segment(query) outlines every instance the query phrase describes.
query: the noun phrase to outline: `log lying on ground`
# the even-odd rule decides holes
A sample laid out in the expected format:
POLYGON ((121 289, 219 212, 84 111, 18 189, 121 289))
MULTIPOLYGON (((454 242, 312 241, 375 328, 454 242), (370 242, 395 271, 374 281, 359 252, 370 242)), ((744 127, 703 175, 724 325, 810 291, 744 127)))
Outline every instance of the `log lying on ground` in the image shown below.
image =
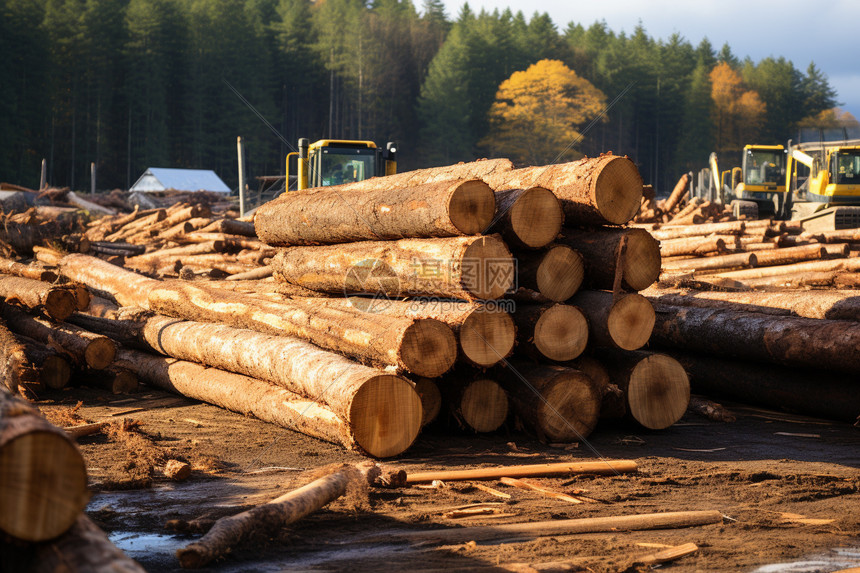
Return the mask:
POLYGON ((583 312, 578 307, 562 304, 549 304, 545 305, 519 305, 514 315, 520 347, 527 350, 534 358, 543 357, 557 361, 566 361, 574 359, 584 351, 589 339, 589 324, 583 312))
POLYGON ((612 383, 619 387, 624 394, 626 410, 632 418, 645 427, 657 430, 667 428, 679 420, 686 412, 690 399, 690 384, 689 379, 682 365, 670 356, 646 351, 622 352, 605 349, 598 351, 597 356, 606 368, 612 383))
POLYGON ((208 288, 178 281, 171 281, 149 291, 149 307, 155 311, 178 318, 223 324, 276 335, 294 336, 311 342, 318 346, 356 358, 359 362, 384 366, 392 366, 421 376, 436 377, 450 369, 456 358, 456 337, 448 326, 436 320, 414 320, 389 317, 382 321, 363 312, 323 308, 316 308, 293 301, 270 302, 236 293, 208 288))
POLYGON ((58 345, 81 367, 86 366, 96 370, 105 368, 114 361, 116 353, 116 346, 112 340, 104 336, 64 323, 53 323, 45 319, 30 316, 16 309, 7 306, 2 309, 2 315, 10 330, 49 345, 58 345))
POLYGON ((114 256, 131 257, 143 254, 147 248, 143 245, 134 245, 126 243, 92 242, 90 250, 91 252, 107 256, 114 256))
POLYGON ((83 284, 100 296, 114 300, 122 306, 136 306, 147 308, 147 294, 153 288, 161 284, 161 282, 124 269, 106 262, 95 257, 77 254, 64 256, 59 262, 59 270, 65 276, 76 282, 83 284))
POLYGON ((723 223, 709 223, 694 225, 686 225, 676 226, 666 225, 649 232, 660 241, 687 237, 707 236, 712 234, 721 235, 742 235, 747 227, 745 221, 734 221, 723 223))
POLYGON ((377 179, 373 190, 350 190, 335 186, 315 188, 286 193, 260 207, 255 214, 254 223, 257 234, 261 241, 275 246, 307 245, 355 242, 365 240, 390 240, 408 238, 444 237, 480 234, 491 224, 495 210, 495 197, 488 185, 477 179, 431 183, 410 187, 387 187, 383 179, 377 179))
POLYGON ((564 219, 564 214, 558 198, 549 190, 539 187, 523 189, 514 189, 496 192, 496 213, 492 224, 486 232, 500 234, 507 244, 514 248, 530 249, 541 248, 552 242, 560 232, 564 219))
MULTIPOLYGON (((395 444, 385 436, 360 445, 348 425, 331 410, 314 401, 264 381, 182 360, 127 350, 119 352, 119 361, 130 366, 140 378, 153 386, 199 400, 245 415, 253 415, 259 419, 273 424, 352 449, 359 449, 374 457, 387 457, 401 454, 410 444, 395 444)), ((416 410, 416 417, 420 423, 420 405, 416 410)), ((383 419, 392 420, 383 410, 383 419)), ((380 428, 389 425, 380 423, 380 428)))
POLYGON ((777 276, 782 275, 812 272, 847 271, 855 272, 860 271, 860 258, 843 259, 816 261, 811 261, 793 264, 722 272, 713 275, 717 277, 742 280, 777 276))
POLYGON ((465 481, 498 479, 502 477, 520 478, 524 477, 567 476, 578 474, 617 475, 621 473, 634 473, 638 471, 637 463, 632 460, 611 460, 605 459, 598 461, 576 461, 521 465, 507 466, 493 466, 484 468, 453 470, 434 470, 407 474, 406 484, 431 482, 435 480, 448 481, 465 481))
POLYGON ((457 335, 462 356, 471 363, 480 367, 490 367, 510 355, 516 341, 516 328, 513 320, 503 304, 492 301, 485 303, 450 300, 420 300, 405 301, 373 298, 351 297, 347 299, 336 298, 292 299, 314 307, 345 308, 380 316, 413 319, 433 319, 447 324, 457 335))
POLYGON ((167 249, 162 249, 141 255, 127 258, 125 262, 126 267, 135 269, 148 270, 159 267, 159 266, 181 260, 185 257, 194 255, 214 253, 220 253, 224 251, 226 246, 223 242, 217 241, 209 241, 211 242, 198 243, 167 249))
POLYGON ((652 304, 644 297, 636 293, 620 293, 617 297, 606 291, 583 291, 571 298, 571 304, 579 308, 588 320, 590 339, 594 345, 627 350, 635 350, 645 345, 649 339, 654 326, 655 316, 652 304))
POLYGON ((723 252, 727 250, 727 244, 724 237, 714 235, 698 238, 684 238, 665 241, 661 241, 660 246, 660 253, 663 258, 672 256, 695 255, 700 256, 713 253, 723 252))
POLYGON ((559 242, 570 246, 578 251, 583 257, 586 269, 585 280, 590 288, 609 290, 614 288, 616 270, 619 260, 619 251, 624 241, 625 247, 624 255, 621 259, 622 288, 637 291, 648 287, 659 278, 661 262, 659 243, 645 230, 633 228, 618 229, 614 228, 604 228, 583 230, 564 228, 559 242))
POLYGON ((87 517, 82 514, 68 531, 58 538, 38 546, 30 561, 29 569, 30 573, 56 573, 61 571, 65 573, 145 573, 144 569, 136 562, 127 556, 109 540, 106 534, 87 517))
POLYGON ((37 280, 15 276, 0 275, 0 298, 5 299, 6 303, 34 310, 40 309, 53 319, 61 321, 69 317, 76 309, 76 298, 72 291, 61 286, 56 286, 37 280))
POLYGON ((14 260, 0 257, 0 273, 42 281, 48 283, 54 283, 57 279, 57 274, 39 265, 31 265, 23 264, 14 260))
POLYGON ((810 260, 814 260, 824 258, 827 254, 827 249, 822 245, 816 244, 802 246, 774 249, 763 251, 747 251, 756 256, 756 266, 760 267, 791 264, 810 260))
POLYGON ((805 318, 860 321, 860 293, 850 290, 779 293, 769 292, 733 292, 666 290, 653 288, 642 293, 655 304, 663 304, 675 306, 688 306, 722 308, 727 310, 753 312, 788 316, 793 315, 805 318))
POLYGON ((826 231, 820 234, 823 242, 832 243, 846 242, 847 243, 856 243, 860 242, 860 229, 855 228, 853 229, 845 229, 826 231))
POLYGON ((507 418, 509 411, 509 403, 507 395, 497 381, 489 377, 478 375, 455 373, 442 382, 440 390, 449 411, 463 429, 469 429, 478 433, 492 432, 500 428, 507 418))
POLYGON ((667 349, 667 354, 679 361, 688 373, 693 391, 712 397, 722 397, 737 401, 790 412, 854 423, 860 411, 860 387, 856 382, 856 374, 822 373, 820 369, 799 369, 747 361, 716 357, 667 349))
POLYGON ((82 512, 89 498, 86 469, 82 455, 72 440, 60 429, 47 422, 35 408, 0 388, 0 509, 0 531, 17 539, 30 542, 42 541, 56 537, 69 529, 82 512))
POLYGON ((256 534, 274 535, 282 528, 299 520, 345 494, 351 483, 372 483, 380 473, 378 466, 358 467, 344 464, 327 475, 319 478, 302 487, 289 492, 269 502, 236 515, 219 519, 201 539, 183 548, 177 550, 177 556, 182 568, 197 568, 202 567, 220 556, 229 553, 232 548, 256 534))
POLYGON ((575 294, 582 284, 585 273, 585 268, 582 256, 572 247, 565 245, 550 245, 545 251, 538 253, 516 253, 517 263, 517 286, 538 292, 548 300, 558 302, 566 301, 575 294))
POLYGON ((140 337, 148 346, 166 355, 241 374, 273 383, 325 405, 347 423, 356 443, 366 451, 386 454, 388 450, 403 450, 415 440, 421 425, 420 400, 411 383, 401 377, 358 364, 340 355, 323 350, 305 341, 289 337, 271 335, 219 325, 184 321, 157 316, 145 320, 140 337))
POLYGON ((513 170, 483 178, 497 191, 535 187, 543 187, 553 192, 561 202, 568 225, 589 224, 624 224, 634 217, 640 206, 643 186, 641 177, 635 165, 627 158, 609 154, 596 158, 586 158, 575 162, 513 170))
POLYGON ((255 229, 254 223, 245 221, 240 221, 232 219, 219 219, 200 229, 201 232, 215 232, 236 235, 241 235, 249 237, 257 237, 255 229))
POLYGON ((13 394, 21 394, 29 398, 34 397, 43 387, 38 372, 34 367, 26 353, 26 349, 21 340, 7 328, 5 322, 0 321, 0 392, 4 386, 13 394))
POLYGON ((651 343, 662 348, 700 351, 708 354, 783 364, 814 367, 855 373, 860 371, 860 354, 854 351, 860 344, 860 323, 852 321, 825 320, 768 315, 750 312, 739 312, 720 309, 656 305, 657 318, 651 343))
POLYGON ((50 348, 38 341, 29 338, 18 336, 19 341, 24 345, 24 350, 28 363, 32 365, 40 383, 43 387, 56 390, 64 388, 69 382, 71 375, 71 367, 68 360, 59 354, 54 348, 50 348))
POLYGON ((697 271, 712 270, 755 267, 758 263, 757 254, 744 252, 703 258, 696 258, 683 260, 667 261, 663 261, 663 269, 674 271, 697 271))
POLYGON ((292 247, 282 250, 270 263, 278 280, 320 292, 362 294, 384 294, 388 296, 431 295, 469 300, 498 298, 513 287, 515 278, 514 263, 509 251, 498 235, 473 237, 458 237, 435 239, 404 239, 397 241, 367 241, 355 243, 306 247, 292 247))
POLYGON ((510 395, 516 415, 525 427, 542 441, 553 443, 563 443, 583 440, 591 433, 598 421, 603 391, 596 382, 580 371, 565 367, 550 365, 536 365, 526 362, 514 361, 510 364, 513 370, 500 371, 499 378, 510 395))

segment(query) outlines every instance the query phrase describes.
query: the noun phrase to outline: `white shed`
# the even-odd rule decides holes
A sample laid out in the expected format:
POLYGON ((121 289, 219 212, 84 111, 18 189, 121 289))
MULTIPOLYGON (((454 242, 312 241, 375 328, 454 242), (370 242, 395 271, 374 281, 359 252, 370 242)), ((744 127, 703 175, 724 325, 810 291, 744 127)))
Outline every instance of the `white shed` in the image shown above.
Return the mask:
POLYGON ((135 192, 157 192, 169 190, 188 191, 194 192, 199 191, 207 191, 223 193, 230 193, 230 188, 211 170, 163 168, 152 167, 147 169, 128 191, 135 192))

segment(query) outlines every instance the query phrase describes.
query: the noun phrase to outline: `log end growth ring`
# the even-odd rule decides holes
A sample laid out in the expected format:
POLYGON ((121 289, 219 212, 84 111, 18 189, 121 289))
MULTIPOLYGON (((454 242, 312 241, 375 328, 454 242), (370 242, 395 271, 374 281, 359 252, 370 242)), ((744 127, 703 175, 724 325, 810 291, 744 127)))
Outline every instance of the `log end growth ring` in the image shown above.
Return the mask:
POLYGON ((636 214, 640 207, 641 203, 643 182, 640 174, 634 163, 627 158, 618 156, 610 158, 600 171, 594 184, 594 196, 597 209, 608 222, 616 224, 624 224, 631 220, 636 214))
POLYGON ((448 212, 452 223, 463 235, 474 235, 484 232, 491 223, 494 217, 496 205, 494 192, 487 184, 480 180, 470 180, 459 184, 451 194, 448 203, 448 212))
POLYGON ((564 216, 560 202, 552 192, 542 187, 535 187, 525 190, 523 194, 510 209, 510 220, 511 226, 518 239, 526 246, 532 248, 540 248, 555 240, 562 227, 564 216))
POLYGON ((573 360, 585 350, 588 338, 588 322, 582 312, 576 307, 567 305, 557 304, 544 311, 535 325, 534 336, 534 342, 539 351, 546 357, 552 360, 561 361, 573 360))
POLYGON ((497 299, 513 288, 515 281, 514 261, 505 243, 496 236, 484 236, 474 241, 467 247, 463 255, 462 287, 472 295, 474 299, 497 299))
POLYGON ((688 377, 682 365, 675 359, 665 355, 653 354, 638 363, 631 373, 628 391, 628 403, 630 414, 641 424, 650 429, 665 429, 681 419, 689 404, 690 396, 690 386, 688 377))
POLYGON ((0 530, 25 541, 42 541, 57 537, 69 529, 83 511, 89 498, 87 490, 87 474, 81 454, 73 444, 58 433, 46 431, 26 432, 0 446, 0 510, 0 530))
POLYGON ((546 403, 542 403, 539 415, 543 422, 541 428, 547 440, 560 443, 579 441, 588 436, 596 426, 600 414, 601 396, 594 384, 583 372, 567 368, 562 375, 564 381, 552 385, 545 395, 546 403))
POLYGON ((72 291, 65 289, 55 289, 48 292, 46 297, 44 306, 47 314, 52 318, 59 321, 63 321, 71 316, 74 311, 77 310, 77 299, 75 295, 72 291))
POLYGON ((356 444, 364 451, 373 457, 384 458, 398 455, 404 451, 414 442, 422 426, 423 412, 420 397, 412 384, 406 380, 394 375, 380 375, 371 378, 363 384, 356 394, 350 407, 350 424, 356 444))
POLYGON ((406 330, 403 336, 400 351, 400 359, 404 367, 410 372, 417 375, 432 378, 442 375, 452 367, 457 357, 457 341, 450 327, 436 319, 422 319, 414 321, 406 330))
POLYGON ((497 430, 504 422, 507 417, 509 409, 509 401, 506 393, 496 381, 487 379, 479 379, 470 384, 464 391, 461 401, 460 413, 468 426, 477 432, 491 432, 497 430))
POLYGON ((116 346, 110 338, 102 337, 90 341, 85 350, 84 355, 85 361, 88 366, 96 370, 101 370, 106 368, 113 362, 116 355, 116 346))
POLYGON ((585 273, 582 256, 573 248, 563 245, 555 245, 549 249, 543 258, 536 274, 536 279, 539 292, 548 299, 557 302, 566 301, 574 295, 582 284, 585 273))
POLYGON ((611 308, 608 319, 608 331, 613 342, 620 348, 624 350, 637 350, 646 344, 649 340, 655 324, 656 316, 653 306, 648 299, 636 293, 629 293, 615 301, 611 308))
POLYGON ((482 367, 490 367, 509 355, 515 343, 516 335, 516 328, 510 314, 501 311, 477 310, 469 315, 460 327, 459 332, 459 338, 462 351, 465 357, 476 365, 482 367))
POLYGON ((649 233, 643 229, 630 229, 627 235, 627 246, 623 266, 623 279, 630 288, 637 291, 646 289, 659 279, 661 268, 661 258, 659 242, 649 233))

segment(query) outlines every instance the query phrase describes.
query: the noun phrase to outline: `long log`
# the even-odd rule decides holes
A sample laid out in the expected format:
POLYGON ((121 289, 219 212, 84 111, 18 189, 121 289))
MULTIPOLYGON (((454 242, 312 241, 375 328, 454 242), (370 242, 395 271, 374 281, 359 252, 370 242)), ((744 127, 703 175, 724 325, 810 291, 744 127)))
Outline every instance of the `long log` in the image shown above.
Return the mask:
POLYGON ((255 534, 273 535, 286 526, 297 521, 338 498, 345 495, 350 484, 357 482, 371 483, 380 472, 378 466, 358 467, 344 464, 330 473, 273 500, 236 515, 222 518, 216 521, 212 528, 200 539, 182 548, 178 549, 176 553, 182 568, 200 568, 222 555, 226 554, 234 547, 255 534))
POLYGON ((325 307, 337 309, 350 309, 378 316, 413 319, 433 319, 447 324, 457 336, 463 358, 478 367, 489 367, 509 356, 513 350, 516 339, 516 327, 508 311, 509 305, 504 302, 489 301, 485 303, 434 299, 426 300, 418 299, 407 301, 361 297, 333 298, 292 299, 314 307, 325 307))
POLYGON ((665 352, 681 363, 689 375, 692 389, 696 393, 714 397, 722 397, 737 401, 790 412, 854 423, 860 413, 860 387, 856 382, 856 374, 823 373, 817 368, 803 369, 709 356, 699 353, 684 352, 672 349, 665 352))
POLYGON ((200 229, 201 232, 215 232, 236 235, 241 235, 249 237, 257 237, 254 223, 244 221, 240 221, 232 219, 220 219, 212 222, 208 225, 200 229))
MULTIPOLYGON (((261 420, 314 437, 352 449, 363 449, 356 442, 349 426, 331 410, 314 401, 267 382, 182 360, 127 350, 122 350, 119 354, 120 361, 131 366, 141 379, 156 387, 215 405, 245 415, 252 415, 261 420)), ((399 448, 393 450, 389 448, 365 452, 376 457, 393 456, 403 452, 411 444, 404 444, 399 448)), ((420 407, 417 415, 420 422, 420 407)))
POLYGON ((64 323, 53 323, 45 319, 30 316, 14 308, 6 306, 2 310, 2 314, 10 330, 49 345, 59 345, 81 368, 85 365, 96 370, 105 368, 114 361, 116 353, 116 345, 112 340, 104 336, 64 323))
POLYGON ((492 175, 484 178, 494 190, 501 191, 520 188, 543 187, 553 192, 561 202, 568 225, 591 224, 624 224, 634 217, 640 207, 643 185, 638 169, 628 158, 609 154, 594 158, 585 158, 576 162, 519 169, 492 175))
POLYGON ((594 429, 598 421, 603 391, 596 382, 580 371, 565 367, 550 365, 535 365, 527 362, 515 361, 510 364, 513 371, 502 372, 499 377, 510 396, 517 416, 524 426, 543 442, 560 443, 584 440, 594 429))
POLYGON ((520 252, 515 254, 517 259, 517 286, 538 292, 548 300, 558 302, 565 301, 575 294, 580 287, 585 276, 585 265, 582 257, 573 247, 557 244, 548 246, 545 251, 537 253, 527 252, 520 252))
POLYGON ((285 248, 269 264, 274 268, 276 279, 316 291, 343 294, 381 293, 389 296, 426 295, 469 300, 499 298, 513 287, 515 276, 514 262, 507 248, 498 236, 458 237, 432 239, 402 239, 398 241, 368 241, 346 244, 285 248))
POLYGON ((655 304, 678 306, 713 307, 736 311, 743 311, 818 319, 845 320, 860 321, 860 293, 851 290, 831 291, 800 291, 788 293, 758 292, 687 291, 671 289, 652 289, 641 293, 655 304))
POLYGON ((646 351, 628 352, 621 352, 613 350, 599 350, 597 355, 609 373, 610 379, 623 393, 626 410, 634 420, 645 427, 654 430, 665 429, 679 420, 686 412, 690 399, 690 384, 688 376, 681 364, 671 356, 646 351))
POLYGON ((652 304, 644 297, 636 293, 620 293, 617 297, 606 291, 582 291, 573 297, 570 302, 582 311, 588 321, 590 339, 594 345, 627 350, 635 350, 645 345, 649 339, 654 326, 655 316, 652 304))
POLYGON ((786 265, 781 265, 762 268, 745 269, 734 271, 726 271, 715 274, 717 277, 741 280, 776 276, 788 274, 794 274, 810 272, 847 271, 855 272, 860 271, 860 258, 843 259, 816 261, 811 261, 786 265))
POLYGON ((21 339, 10 331, 4 322, 0 321, 0 391, 4 385, 12 394, 20 394, 28 398, 34 398, 44 386, 40 379, 38 371, 34 367, 26 353, 26 349, 21 339))
POLYGON ((57 279, 57 274, 39 265, 29 264, 31 265, 23 264, 14 260, 0 257, 0 273, 42 281, 48 283, 54 283, 57 279))
POLYGON ((213 289, 180 281, 171 281, 149 291, 149 307, 153 310, 169 316, 204 322, 213 322, 270 334, 294 336, 311 342, 320 347, 350 356, 362 363, 394 367, 419 375, 435 378, 450 369, 456 358, 456 339, 449 326, 432 319, 420 320, 400 319, 391 317, 381 320, 366 313, 336 309, 319 308, 287 300, 272 302, 231 292, 213 289))
POLYGON ((761 267, 768 266, 783 265, 824 258, 827 254, 827 249, 822 244, 811 244, 808 245, 759 251, 748 250, 748 253, 756 255, 756 266, 761 267))
POLYGON ((558 198, 549 190, 539 187, 523 189, 514 189, 496 192, 496 214, 487 232, 500 234, 507 244, 514 248, 533 249, 544 247, 553 241, 560 231, 564 220, 564 213, 558 198))
POLYGON ((532 477, 567 476, 578 474, 617 475, 623 473, 634 473, 638 471, 638 464, 633 460, 613 460, 606 459, 598 461, 573 461, 549 463, 506 466, 494 466, 482 468, 451 470, 432 470, 423 472, 407 473, 406 484, 431 482, 436 480, 445 481, 469 481, 498 479, 502 477, 511 477, 515 478, 532 477))
POLYGON ((89 498, 86 469, 82 455, 74 443, 64 432, 41 417, 35 408, 0 387, 0 509, 0 531, 17 539, 30 542, 42 541, 56 537, 69 529, 83 510, 89 498))
POLYGON ((788 365, 804 366, 855 373, 860 371, 860 354, 854 351, 860 344, 860 324, 855 321, 843 321, 774 316, 750 312, 740 312, 709 308, 679 307, 664 305, 656 305, 657 317, 651 343, 663 348, 692 350, 709 354, 788 365))
MULTIPOLYGON (((671 261, 663 261, 663 270, 678 270, 697 271, 755 267, 758 263, 757 253, 748 252, 744 252, 710 257, 671 261)), ((764 253, 768 251, 760 251, 758 253, 764 253)))
POLYGON ((77 304, 75 296, 72 291, 60 286, 56 286, 37 280, 15 276, 8 276, 0 275, 0 298, 4 299, 7 303, 33 310, 42 310, 53 319, 61 321, 69 317, 76 309, 77 304))
POLYGON ((589 324, 581 309, 574 306, 562 304, 548 304, 546 305, 519 305, 513 316, 516 324, 520 348, 525 349, 535 358, 543 357, 556 361, 566 361, 574 359, 584 351, 589 339, 589 324))
POLYGON ((224 252, 226 245, 220 241, 211 241, 204 243, 199 243, 181 246, 168 249, 162 249, 141 255, 126 258, 125 267, 136 269, 149 270, 176 260, 182 260, 184 256, 224 252))
POLYGON ((667 200, 663 206, 663 210, 666 212, 672 212, 676 206, 680 203, 686 193, 689 180, 689 176, 685 173, 681 177, 667 200))
POLYGON ((735 221, 723 223, 709 223, 694 225, 684 225, 678 226, 666 225, 662 226, 658 229, 649 231, 655 238, 661 241, 686 237, 707 236, 712 234, 721 235, 742 235, 747 227, 745 221, 735 221))
POLYGON ((420 400, 410 383, 401 377, 358 364, 342 356, 321 349, 305 341, 289 337, 275 336, 214 324, 191 322, 156 316, 145 320, 139 337, 151 348, 166 355, 241 374, 273 383, 325 405, 347 423, 356 443, 364 450, 385 458, 388 451, 405 449, 417 436, 421 423, 420 400))
POLYGON ((410 187, 386 187, 383 179, 379 179, 372 190, 349 190, 336 186, 315 188, 286 193, 260 207, 255 214, 254 223, 259 239, 270 245, 281 246, 345 243, 366 240, 389 240, 414 238, 448 237, 481 233, 491 224, 495 210, 495 197, 488 185, 478 179, 431 183, 410 187))
POLYGON ((672 256, 693 255, 701 256, 713 253, 723 252, 727 250, 726 236, 719 236, 716 235, 699 238, 684 238, 665 241, 660 241, 660 253, 663 258, 672 256))
POLYGON ((76 254, 64 256, 59 262, 60 273, 76 282, 84 284, 98 295, 110 299, 114 300, 122 306, 138 306, 146 309, 148 304, 147 296, 149 291, 162 283, 157 280, 148 278, 91 256, 76 254))
POLYGON ((564 228, 559 242, 570 246, 578 251, 583 257, 586 269, 585 282, 590 288, 610 290, 614 288, 616 271, 619 260, 619 251, 624 243, 624 254, 620 259, 623 288, 636 291, 646 288, 655 282, 659 278, 661 262, 659 244, 646 230, 633 228, 618 229, 614 228, 605 228, 581 230, 564 228))
POLYGON ((457 421, 462 428, 467 429, 480 433, 493 432, 500 428, 507 418, 509 413, 509 403, 508 396, 496 380, 482 375, 463 375, 459 373, 447 377, 441 385, 440 390, 450 413, 457 421))

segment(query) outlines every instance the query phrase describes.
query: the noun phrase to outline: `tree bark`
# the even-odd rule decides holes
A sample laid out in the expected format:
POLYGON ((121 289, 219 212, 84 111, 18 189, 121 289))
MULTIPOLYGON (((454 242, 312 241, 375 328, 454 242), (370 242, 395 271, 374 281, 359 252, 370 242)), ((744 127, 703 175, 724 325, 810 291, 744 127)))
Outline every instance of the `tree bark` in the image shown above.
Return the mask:
POLYGON ((582 311, 574 306, 556 303, 544 305, 519 305, 514 315, 519 341, 519 348, 524 349, 534 358, 540 359, 541 357, 556 361, 564 361, 573 360, 585 350, 589 337, 589 324, 582 311))
POLYGON ((585 264, 585 283, 594 289, 613 290, 622 242, 626 241, 626 248, 621 261, 622 288, 635 291, 643 290, 659 279, 661 263, 659 244, 647 231, 635 228, 626 228, 622 229, 608 228, 581 230, 564 228, 559 242, 577 250, 583 257, 585 264))
POLYGON ((495 193, 496 205, 496 214, 487 232, 500 234, 507 244, 514 248, 527 249, 535 249, 543 247, 555 240, 564 222, 564 213, 559 200, 551 191, 540 187, 533 187, 525 189, 512 189, 495 193))
POLYGON ((860 326, 858 322, 774 316, 750 312, 740 312, 709 308, 680 307, 657 305, 657 318, 651 342, 663 348, 697 351, 709 354, 788 365, 804 366, 857 373, 860 369, 860 353, 854 352, 860 343, 860 326))
POLYGON ((814 261, 784 265, 721 272, 713 276, 740 280, 779 276, 779 275, 796 274, 812 272, 819 272, 838 271, 842 270, 855 272, 860 271, 860 258, 814 261))
POLYGON ((689 176, 685 173, 679 180, 663 207, 663 210, 668 213, 673 211, 683 198, 686 193, 687 187, 689 180, 689 176))
POLYGON ((42 281, 48 283, 54 283, 57 279, 57 273, 37 265, 29 265, 23 264, 11 259, 0 257, 0 273, 42 281))
POLYGON ((232 219, 219 219, 200 229, 201 232, 216 232, 235 235, 241 235, 249 237, 257 237, 254 223, 244 221, 240 221, 232 219))
POLYGON ((380 472, 377 466, 360 468, 344 464, 327 475, 319 478, 302 487, 289 492, 267 503, 238 514, 217 520, 211 529, 199 540, 177 551, 177 556, 182 568, 200 568, 218 557, 227 553, 235 546, 257 534, 273 535, 284 527, 299 520, 345 494, 351 483, 360 482, 371 483, 380 472))
POLYGON ((758 253, 744 252, 742 253, 737 253, 710 257, 671 261, 665 261, 662 267, 666 270, 681 270, 696 271, 755 267, 758 263, 758 253))
POLYGON ((64 432, 41 417, 35 408, 0 388, 0 508, 0 531, 22 541, 37 542, 56 537, 69 529, 83 510, 89 498, 86 469, 82 455, 74 443, 64 432))
POLYGON ((554 165, 524 168, 492 175, 485 179, 495 191, 536 187, 543 187, 553 192, 561 202, 568 225, 585 225, 624 224, 634 217, 640 207, 643 185, 638 169, 628 158, 609 154, 596 158, 585 158, 579 161, 554 165))
POLYGON ((61 286, 56 286, 37 280, 15 276, 0 275, 0 298, 4 298, 7 304, 23 307, 31 310, 42 310, 53 319, 61 321, 69 317, 76 309, 76 298, 72 291, 61 286))
POLYGON ((512 369, 498 375, 508 393, 517 416, 524 426, 543 442, 562 443, 584 440, 592 431, 598 422, 603 391, 596 382, 580 371, 565 367, 550 365, 537 365, 527 362, 515 361, 511 363, 512 369))
POLYGON ((760 267, 782 265, 812 260, 823 259, 827 254, 827 249, 822 244, 812 244, 808 245, 759 251, 748 250, 748 253, 756 255, 756 266, 760 267))
POLYGON ((635 350, 645 345, 651 336, 655 321, 655 314, 652 304, 644 297, 636 293, 621 293, 617 296, 605 291, 582 291, 571 299, 571 303, 580 309, 588 320, 590 340, 594 346, 635 350))
POLYGON ((727 250, 726 236, 715 236, 717 235, 698 238, 684 238, 660 242, 660 253, 663 258, 675 256, 692 255, 700 256, 715 253, 723 252, 727 250))
POLYGON ((721 235, 742 235, 747 227, 745 221, 733 221, 722 223, 710 223, 694 225, 685 225, 677 226, 665 225, 657 229, 649 232, 658 240, 668 240, 686 237, 707 236, 712 234, 721 235))
POLYGON ((121 306, 136 306, 147 308, 147 296, 149 291, 162 283, 157 280, 151 279, 96 258, 85 255, 74 254, 63 257, 59 264, 60 273, 72 280, 83 284, 100 296, 116 301, 121 306))
POLYGON ((644 427, 656 430, 668 428, 680 419, 686 411, 690 401, 690 382, 683 366, 670 356, 646 351, 622 352, 615 350, 600 350, 597 355, 609 373, 611 382, 620 388, 624 395, 626 409, 632 418, 644 427))
POLYGON ((149 292, 149 305, 154 311, 183 319, 217 323, 277 335, 294 336, 311 342, 318 346, 350 356, 362 363, 393 367, 420 375, 434 378, 447 371, 456 359, 456 339, 448 326, 435 320, 416 320, 389 318, 382 320, 362 312, 320 308, 293 300, 274 302, 178 281, 169 281, 149 292))
POLYGON ((150 270, 158 268, 160 266, 180 260, 187 256, 214 253, 220 253, 224 252, 226 246, 223 242, 217 241, 212 241, 208 242, 188 245, 167 249, 162 249, 141 255, 127 258, 124 265, 128 268, 143 270, 150 270))
POLYGON ((430 239, 404 239, 397 241, 367 241, 348 244, 285 248, 269 263, 275 270, 275 279, 316 291, 343 294, 380 293, 389 296, 426 295, 469 300, 499 298, 514 286, 515 272, 513 260, 507 248, 498 236, 489 236, 430 239))
POLYGON ((517 265, 517 286, 538 292, 549 300, 557 302, 564 302, 574 295, 581 285, 585 276, 585 266, 582 255, 571 246, 555 244, 550 246, 544 251, 536 253, 528 252, 516 253, 517 265))
POLYGON ((348 189, 349 185, 315 188, 285 193, 257 209, 254 221, 256 232, 262 241, 271 245, 282 246, 348 243, 365 240, 390 240, 414 238, 449 237, 482 233, 492 222, 495 211, 495 197, 489 186, 477 179, 439 182, 407 187, 385 186, 385 179, 377 179, 373 189, 362 190, 348 189))

